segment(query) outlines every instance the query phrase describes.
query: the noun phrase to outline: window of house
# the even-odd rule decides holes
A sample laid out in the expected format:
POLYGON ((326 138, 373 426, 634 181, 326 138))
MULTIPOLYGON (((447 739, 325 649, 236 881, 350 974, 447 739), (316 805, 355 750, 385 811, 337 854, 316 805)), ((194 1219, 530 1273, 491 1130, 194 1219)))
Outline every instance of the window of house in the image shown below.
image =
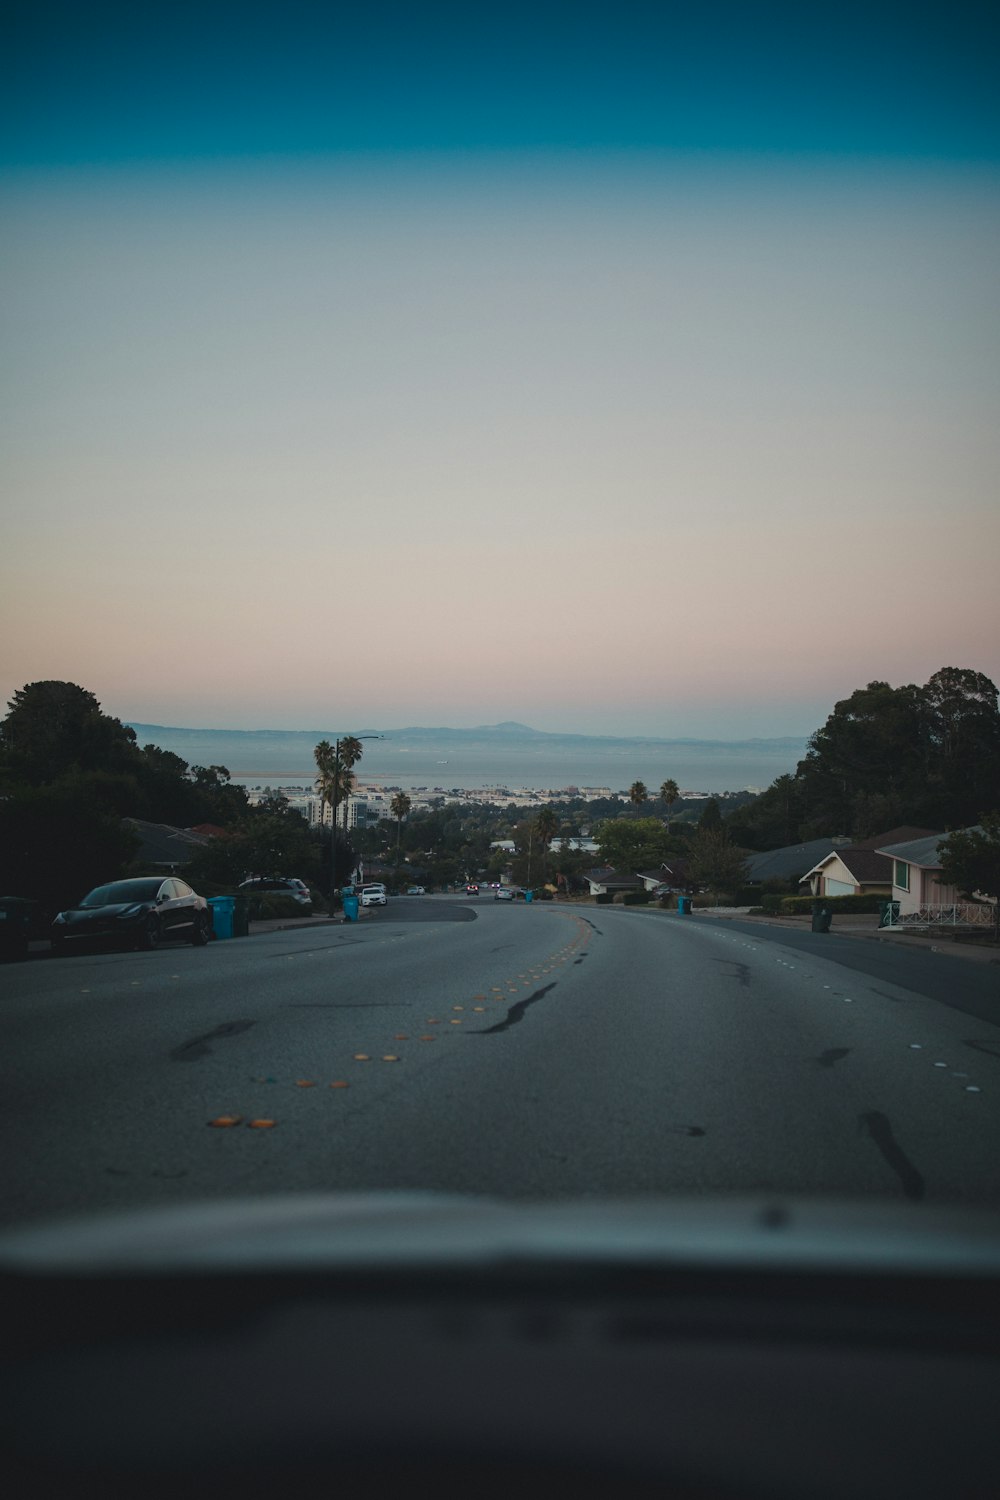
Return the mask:
POLYGON ((908 891, 910 888, 910 866, 904 861, 894 860, 894 873, 893 882, 895 886, 908 891))

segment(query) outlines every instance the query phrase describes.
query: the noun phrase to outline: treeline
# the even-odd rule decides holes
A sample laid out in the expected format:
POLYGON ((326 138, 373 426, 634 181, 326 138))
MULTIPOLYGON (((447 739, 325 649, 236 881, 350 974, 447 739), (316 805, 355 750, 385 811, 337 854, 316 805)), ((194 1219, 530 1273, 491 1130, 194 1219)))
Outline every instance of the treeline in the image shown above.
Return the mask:
POLYGON ((987 676, 971 670, 947 667, 936 672, 923 687, 911 684, 896 688, 876 680, 839 703, 809 741, 809 749, 793 775, 780 776, 754 803, 738 810, 725 820, 731 839, 748 849, 764 850, 837 834, 860 839, 906 823, 943 831, 975 825, 984 814, 1000 806, 1000 714, 997 688, 987 676))
MULTIPOLYGON (((30 897, 52 910, 77 898, 93 885, 131 869, 139 844, 127 818, 189 827, 210 823, 229 832, 224 878, 230 880, 287 839, 300 841, 303 859, 318 867, 305 822, 276 799, 273 805, 251 809, 243 788, 232 784, 225 766, 189 766, 181 757, 152 745, 139 747, 133 730, 102 711, 96 696, 73 683, 42 680, 15 692, 0 728, 0 893, 30 897)), ((213 853, 222 867, 221 847, 213 853)))

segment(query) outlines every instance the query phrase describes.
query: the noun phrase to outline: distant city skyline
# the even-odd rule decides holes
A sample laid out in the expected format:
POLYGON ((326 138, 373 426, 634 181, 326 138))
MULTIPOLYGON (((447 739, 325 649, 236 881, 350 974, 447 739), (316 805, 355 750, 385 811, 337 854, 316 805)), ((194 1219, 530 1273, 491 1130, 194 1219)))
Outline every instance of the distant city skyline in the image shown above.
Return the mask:
POLYGON ((948 664, 1000 677, 1000 427, 1000 105, 993 75, 999 16, 962 3, 916 15, 889 1, 817 11, 775 6, 509 5, 499 14, 440 5, 266 7, 74 7, 56 3, 12 17, 0 118, 0 269, 6 310, 0 440, 0 696, 47 677, 79 682, 116 717, 204 728, 522 722, 553 732, 731 739, 812 734, 838 702, 869 681, 922 682, 948 664))

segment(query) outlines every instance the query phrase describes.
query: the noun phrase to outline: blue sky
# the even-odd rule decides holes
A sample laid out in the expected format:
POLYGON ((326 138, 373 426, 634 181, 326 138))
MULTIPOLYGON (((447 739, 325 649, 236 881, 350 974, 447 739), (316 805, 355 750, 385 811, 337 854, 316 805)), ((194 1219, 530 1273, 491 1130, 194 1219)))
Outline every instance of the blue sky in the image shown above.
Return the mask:
POLYGON ((1000 675, 998 467, 1000 198, 996 11, 985 6, 624 5, 21 6, 11 22, 0 67, 0 283, 2 291, 0 698, 41 677, 77 680, 122 719, 213 727, 524 721, 549 730, 713 737, 811 733, 836 701, 870 680, 923 681, 944 664, 1000 675))
POLYGON ((854 153, 995 161, 1000 141, 996 72, 998 20, 993 4, 828 4, 567 4, 214 4, 181 2, 173 5, 44 4, 15 7, 6 24, 1 91, 5 161, 38 164, 339 151, 585 149, 854 153))

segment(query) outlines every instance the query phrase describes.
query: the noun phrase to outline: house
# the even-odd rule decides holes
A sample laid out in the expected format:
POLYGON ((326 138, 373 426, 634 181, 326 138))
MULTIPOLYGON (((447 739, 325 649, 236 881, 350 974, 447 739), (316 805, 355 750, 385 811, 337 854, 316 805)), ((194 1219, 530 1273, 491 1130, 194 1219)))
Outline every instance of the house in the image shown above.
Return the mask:
POLYGON ((926 907, 952 906, 961 901, 961 894, 956 887, 943 885, 939 878, 941 866, 939 846, 948 836, 944 833, 933 833, 918 839, 892 843, 880 848, 879 852, 890 860, 892 869, 891 900, 898 902, 900 915, 915 913, 926 907))
POLYGON ((889 859, 877 851, 881 845, 931 836, 932 830, 910 826, 902 826, 870 839, 836 847, 815 864, 798 883, 808 885, 813 896, 868 895, 891 896, 892 868, 889 859))
POLYGON ((590 895, 597 895, 638 889, 640 884, 639 877, 622 874, 610 867, 599 867, 583 872, 582 878, 588 884, 590 895))

